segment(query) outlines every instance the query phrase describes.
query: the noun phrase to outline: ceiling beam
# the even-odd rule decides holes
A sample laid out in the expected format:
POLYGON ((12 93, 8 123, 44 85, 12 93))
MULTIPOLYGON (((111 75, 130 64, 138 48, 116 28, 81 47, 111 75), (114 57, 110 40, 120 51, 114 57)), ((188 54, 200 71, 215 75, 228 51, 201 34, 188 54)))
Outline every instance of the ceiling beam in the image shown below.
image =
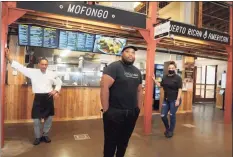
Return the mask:
POLYGON ((211 10, 215 7, 217 7, 209 2, 205 2, 207 3, 203 3, 203 13, 211 9, 211 10))
MULTIPOLYGON (((203 14, 203 23, 205 23, 209 21, 215 22, 216 20, 216 23, 218 19, 220 21, 223 22, 227 23, 225 22, 229 23, 229 20, 225 20, 216 16, 209 15, 207 14, 203 14)), ((227 15, 227 13, 226 12, 222 12, 225 13, 222 15, 227 15)))
POLYGON ((212 14, 216 13, 216 14, 220 11, 224 9, 226 9, 222 7, 218 7, 218 8, 206 14, 211 15, 215 16, 212 14))

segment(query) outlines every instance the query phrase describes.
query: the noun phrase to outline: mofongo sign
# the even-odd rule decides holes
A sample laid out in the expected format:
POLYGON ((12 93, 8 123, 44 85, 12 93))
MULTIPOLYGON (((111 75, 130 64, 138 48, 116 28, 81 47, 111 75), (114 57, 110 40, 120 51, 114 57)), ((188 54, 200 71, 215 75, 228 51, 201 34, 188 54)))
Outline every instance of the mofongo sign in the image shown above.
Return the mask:
POLYGON ((146 27, 146 15, 119 9, 97 5, 92 5, 86 4, 83 2, 75 2, 77 1, 70 2, 62 1, 42 2, 34 1, 36 2, 28 1, 17 1, 17 8, 31 10, 48 13, 56 14, 73 17, 103 22, 120 25, 135 27, 145 29, 146 27))

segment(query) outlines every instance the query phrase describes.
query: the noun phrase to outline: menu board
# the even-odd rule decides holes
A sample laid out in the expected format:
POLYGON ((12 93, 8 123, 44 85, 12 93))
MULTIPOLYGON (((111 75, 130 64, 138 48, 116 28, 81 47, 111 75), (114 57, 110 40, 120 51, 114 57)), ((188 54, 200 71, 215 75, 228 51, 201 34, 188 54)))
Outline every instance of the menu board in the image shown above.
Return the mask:
POLYGON ((29 35, 30 39, 29 37, 30 41, 29 46, 37 46, 42 47, 43 39, 43 29, 42 27, 34 26, 30 26, 29 29, 29 35))
POLYGON ((91 51, 93 50, 95 35, 91 34, 84 33, 78 32, 77 35, 77 50, 80 51, 91 51))
POLYGON ((74 51, 94 52, 101 53, 109 54, 120 55, 121 53, 122 48, 126 45, 126 39, 121 38, 103 37, 105 36, 91 34, 80 32, 68 31, 64 30, 60 30, 53 28, 41 27, 37 26, 25 25, 19 25, 18 28, 19 36, 18 34, 19 41, 19 45, 26 46, 35 46, 40 47, 51 48, 68 49, 74 51))
POLYGON ((76 50, 76 45, 77 33, 75 32, 68 31, 68 36, 67 41, 68 39, 67 44, 67 49, 72 50, 76 50))
POLYGON ((29 42, 29 36, 28 32, 29 34, 29 29, 28 25, 19 25, 18 30, 19 34, 18 32, 19 38, 19 45, 22 45, 27 46, 29 42))
POLYGON ((44 28, 44 34, 43 43, 43 47, 50 48, 57 48, 58 46, 58 36, 57 29, 53 28, 44 28))
POLYGON ((85 48, 85 51, 93 51, 94 44, 95 40, 95 35, 91 34, 86 34, 85 48))
POLYGON ((59 37, 59 46, 57 46, 61 49, 66 49, 67 48, 68 36, 68 32, 66 31, 60 30, 59 37))
POLYGON ((85 51, 85 47, 86 35, 85 33, 78 32, 77 35, 77 50, 80 51, 85 51))
POLYGON ((69 31, 60 30, 59 37, 59 42, 58 47, 61 49, 67 49, 75 51, 86 51, 90 52, 93 51, 94 43, 95 39, 95 35, 86 33, 79 32, 75 32, 69 31))

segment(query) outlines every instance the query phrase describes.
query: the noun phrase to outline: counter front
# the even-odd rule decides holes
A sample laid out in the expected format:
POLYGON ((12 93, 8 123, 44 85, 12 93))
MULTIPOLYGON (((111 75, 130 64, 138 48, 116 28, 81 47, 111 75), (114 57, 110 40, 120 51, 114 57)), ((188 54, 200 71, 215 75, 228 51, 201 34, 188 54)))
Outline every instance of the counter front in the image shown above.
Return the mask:
MULTIPOLYGON (((192 112, 192 108, 193 96, 193 91, 191 90, 183 90, 182 93, 182 102, 179 108, 178 109, 177 113, 181 113, 192 112)), ((161 112, 162 105, 164 98, 164 92, 163 88, 160 88, 160 106, 159 108, 161 112)))
MULTIPOLYGON (((81 119, 100 118, 102 113, 100 111, 101 107, 100 98, 100 87, 62 87, 59 98, 55 99, 54 105, 55 107, 55 113, 54 120, 72 120, 81 119)), ((32 92, 31 86, 21 85, 5 85, 6 89, 5 110, 5 123, 9 122, 13 123, 22 121, 23 122, 27 121, 31 121, 31 116, 32 104, 34 99, 34 95, 32 92)))
MULTIPOLYGON (((55 113, 54 120, 64 121, 69 120, 92 119, 102 118, 101 107, 102 109, 100 98, 100 87, 94 87, 64 86, 61 90, 59 98, 55 99, 54 105, 55 107, 55 113)), ((31 118, 32 102, 33 104, 34 97, 31 86, 27 85, 6 85, 5 113, 4 117, 6 123, 14 123, 32 121, 31 118)), ((179 108, 178 113, 192 112, 192 91, 182 91, 182 103, 179 108)), ((161 93, 160 102, 162 102, 163 98, 163 90, 161 87, 161 93)), ((144 109, 142 106, 140 115, 143 115, 144 109)), ((160 103, 160 110, 161 109, 162 103, 160 103)))

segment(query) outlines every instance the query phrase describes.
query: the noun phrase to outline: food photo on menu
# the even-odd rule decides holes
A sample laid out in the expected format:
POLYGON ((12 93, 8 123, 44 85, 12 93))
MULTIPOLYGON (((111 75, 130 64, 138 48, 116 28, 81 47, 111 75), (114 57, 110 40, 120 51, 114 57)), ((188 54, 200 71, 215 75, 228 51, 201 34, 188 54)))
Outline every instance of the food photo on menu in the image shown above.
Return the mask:
POLYGON ((121 52, 123 48, 126 44, 126 39, 122 38, 114 38, 98 35, 96 35, 96 38, 94 46, 94 52, 99 53, 109 54, 114 55, 121 55, 121 52))

